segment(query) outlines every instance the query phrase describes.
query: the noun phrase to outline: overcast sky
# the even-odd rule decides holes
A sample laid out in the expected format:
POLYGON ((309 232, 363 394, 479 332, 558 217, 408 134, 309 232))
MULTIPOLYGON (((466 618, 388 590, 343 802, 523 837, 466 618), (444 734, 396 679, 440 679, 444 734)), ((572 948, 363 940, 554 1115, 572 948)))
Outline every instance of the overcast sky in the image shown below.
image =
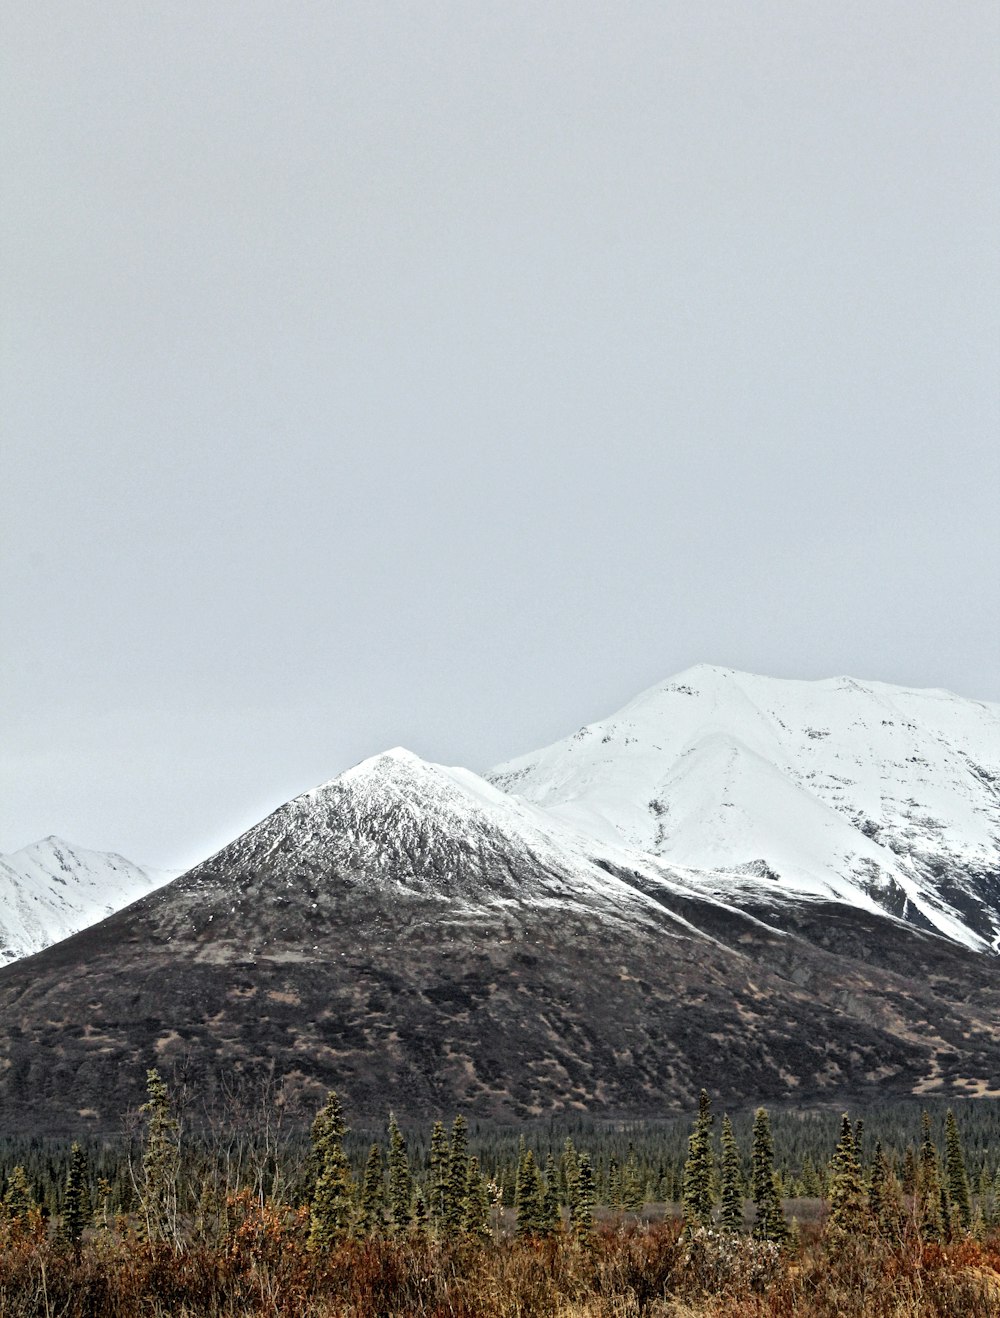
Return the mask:
POLYGON ((390 744, 478 769, 560 737, 670 674, 702 660, 789 678, 851 674, 1000 701, 1000 109, 1000 6, 987 2, 591 0, 245 3, 8 0, 2 28, 3 416, 0 851, 50 833, 161 865, 193 864, 285 799, 390 744))

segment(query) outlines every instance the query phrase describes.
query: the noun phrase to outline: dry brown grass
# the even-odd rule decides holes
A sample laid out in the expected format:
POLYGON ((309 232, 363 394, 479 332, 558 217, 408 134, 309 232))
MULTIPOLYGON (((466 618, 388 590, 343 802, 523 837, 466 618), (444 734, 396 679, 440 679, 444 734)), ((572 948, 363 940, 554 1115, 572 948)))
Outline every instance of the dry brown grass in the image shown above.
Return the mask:
POLYGON ((969 1240, 946 1247, 911 1244, 894 1247, 859 1239, 832 1255, 815 1231, 794 1250, 783 1252, 748 1239, 710 1236, 686 1243, 676 1222, 601 1228, 590 1247, 582 1248, 566 1237, 535 1242, 504 1239, 492 1244, 377 1240, 347 1241, 320 1259, 307 1252, 305 1217, 287 1210, 264 1208, 245 1198, 235 1205, 230 1228, 218 1241, 177 1252, 143 1243, 128 1230, 93 1234, 76 1260, 40 1224, 0 1231, 0 1314, 5 1318, 329 1318, 643 1318, 996 1318, 1000 1315, 1000 1239, 982 1244, 969 1240))

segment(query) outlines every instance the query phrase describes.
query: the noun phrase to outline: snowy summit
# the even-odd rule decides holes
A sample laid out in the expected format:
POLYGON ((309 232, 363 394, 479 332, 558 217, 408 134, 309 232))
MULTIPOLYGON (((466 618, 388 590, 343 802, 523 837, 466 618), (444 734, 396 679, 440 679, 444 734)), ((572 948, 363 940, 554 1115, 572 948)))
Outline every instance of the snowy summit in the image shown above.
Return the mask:
POLYGON ((687 670, 639 695, 619 712, 541 750, 500 765, 486 776, 498 787, 538 806, 579 831, 652 854, 672 864, 705 871, 724 889, 754 877, 796 893, 819 895, 881 909, 979 950, 1000 950, 1000 707, 936 690, 916 690, 844 677, 812 682, 775 679, 704 665, 687 670))

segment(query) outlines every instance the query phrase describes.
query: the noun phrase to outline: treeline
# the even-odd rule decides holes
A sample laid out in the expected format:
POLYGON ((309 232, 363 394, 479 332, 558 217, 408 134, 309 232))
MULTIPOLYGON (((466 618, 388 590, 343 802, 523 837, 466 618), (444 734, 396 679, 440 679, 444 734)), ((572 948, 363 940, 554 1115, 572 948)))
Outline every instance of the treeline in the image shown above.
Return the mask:
MULTIPOLYGON (((676 1204, 681 1201, 690 1122, 687 1118, 610 1125, 580 1117, 520 1129, 472 1120, 467 1128, 469 1146, 487 1179, 497 1186, 503 1207, 513 1208, 522 1139, 542 1170, 555 1158, 558 1173, 566 1141, 589 1153, 597 1206, 602 1209, 637 1211, 646 1204, 676 1204)), ((170 1102, 181 1130, 181 1197, 188 1201, 208 1183, 220 1197, 241 1188, 299 1205, 310 1195, 308 1114, 282 1106, 266 1088, 234 1096, 227 1109, 211 1118, 198 1114, 192 1102, 172 1084, 170 1102)), ((774 1110, 769 1115, 775 1149, 775 1172, 781 1199, 828 1198, 830 1182, 830 1159, 840 1137, 841 1115, 835 1111, 774 1110)), ((863 1158, 880 1145, 907 1194, 912 1192, 925 1111, 935 1145, 944 1148, 949 1107, 932 1099, 921 1105, 908 1100, 860 1110, 863 1158)), ((108 1205, 109 1214, 133 1212, 144 1115, 130 1114, 120 1135, 80 1137, 93 1202, 108 1205)), ((969 1099, 955 1109, 970 1186, 990 1224, 1000 1211, 1000 1102, 969 1099)), ((66 1139, 0 1136, 0 1201, 14 1166, 23 1167, 33 1199, 47 1217, 61 1214, 72 1144, 66 1139)), ((434 1134, 432 1125, 408 1123, 405 1129, 408 1157, 418 1185, 429 1174, 434 1134)), ((360 1183, 372 1142, 384 1140, 385 1132, 363 1128, 347 1131, 343 1143, 353 1178, 360 1183)), ((741 1180, 749 1185, 754 1112, 733 1112, 730 1121, 739 1151, 741 1180)), ((712 1128, 718 1179, 721 1151, 719 1127, 712 1128)))
POLYGON ((951 1108, 934 1111, 903 1104, 869 1112, 853 1121, 827 1113, 737 1113, 717 1126, 704 1091, 696 1121, 604 1127, 582 1121, 524 1131, 468 1123, 460 1114, 451 1124, 405 1131, 391 1114, 385 1135, 349 1131, 336 1094, 330 1096, 307 1133, 264 1103, 249 1105, 213 1129, 188 1130, 182 1105, 156 1070, 148 1072, 148 1098, 118 1141, 9 1140, 0 1147, 0 1206, 8 1217, 23 1218, 29 1211, 55 1223, 69 1215, 99 1227, 137 1217, 150 1238, 179 1240, 194 1231, 207 1239, 225 1219, 227 1202, 240 1193, 317 1214, 316 1202, 326 1203, 330 1234, 427 1232, 488 1236, 504 1223, 517 1233, 545 1236, 564 1226, 585 1236, 596 1213, 641 1213, 652 1205, 677 1205, 686 1222, 738 1230, 748 1214, 757 1236, 781 1241, 787 1234, 783 1206, 790 1200, 813 1199, 828 1204, 831 1222, 856 1231, 870 1221, 886 1232, 907 1207, 926 1239, 950 1240, 956 1231, 982 1230, 1000 1223, 1000 1105, 987 1101, 965 1105, 960 1123, 951 1108))

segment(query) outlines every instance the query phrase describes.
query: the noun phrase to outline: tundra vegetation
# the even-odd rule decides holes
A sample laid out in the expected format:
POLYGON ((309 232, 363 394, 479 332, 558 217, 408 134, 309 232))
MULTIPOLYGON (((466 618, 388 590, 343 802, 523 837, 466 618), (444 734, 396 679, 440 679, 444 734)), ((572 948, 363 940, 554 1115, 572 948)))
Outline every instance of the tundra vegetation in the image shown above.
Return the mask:
POLYGON ((314 1113, 307 1135, 276 1097, 232 1108, 226 1118, 194 1120, 190 1105, 155 1071, 148 1072, 147 1097, 120 1139, 0 1141, 0 1313, 6 1317, 131 1318, 135 1315, 226 1318, 408 1315, 698 1318, 803 1315, 869 1318, 994 1318, 1000 1311, 1000 1177, 996 1103, 983 1099, 954 1110, 895 1108, 848 1114, 755 1111, 714 1116, 710 1096, 702 1090, 693 1122, 598 1127, 582 1122, 524 1130, 468 1125, 462 1114, 429 1129, 409 1126, 389 1114, 386 1131, 351 1133, 339 1096, 331 1091, 314 1113))

